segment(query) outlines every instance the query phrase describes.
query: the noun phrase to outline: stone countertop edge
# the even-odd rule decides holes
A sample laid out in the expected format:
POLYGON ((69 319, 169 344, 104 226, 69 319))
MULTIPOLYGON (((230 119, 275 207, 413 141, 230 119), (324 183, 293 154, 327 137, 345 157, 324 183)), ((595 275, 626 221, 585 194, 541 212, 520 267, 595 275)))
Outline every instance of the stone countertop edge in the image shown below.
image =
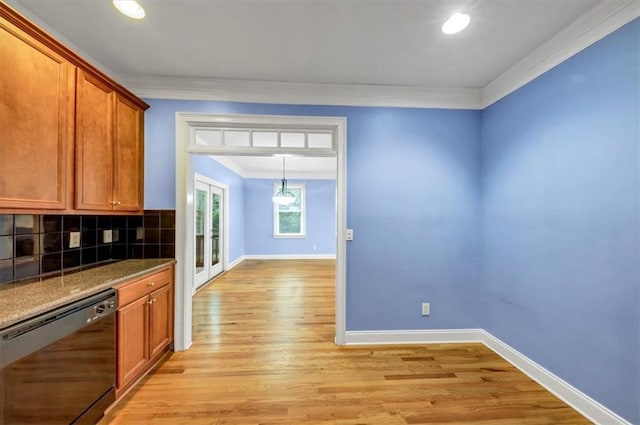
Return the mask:
POLYGON ((176 263, 176 259, 149 259, 145 260, 126 260, 77 272, 62 276, 24 284, 14 284, 7 288, 0 289, 0 331, 10 327, 16 324, 52 310, 115 287, 125 282, 154 273, 156 271, 176 263), (72 284, 65 287, 64 279, 78 282, 91 281, 97 282, 94 284, 72 284))

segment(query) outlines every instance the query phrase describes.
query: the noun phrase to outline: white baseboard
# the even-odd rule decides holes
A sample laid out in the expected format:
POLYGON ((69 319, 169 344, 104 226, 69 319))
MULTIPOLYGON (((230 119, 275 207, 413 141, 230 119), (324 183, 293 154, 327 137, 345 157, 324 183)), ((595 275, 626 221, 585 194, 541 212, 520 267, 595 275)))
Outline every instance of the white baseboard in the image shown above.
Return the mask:
POLYGON ((305 260, 314 259, 336 259, 336 254, 279 254, 277 255, 245 255, 243 259, 252 260, 288 260, 307 259, 305 260))
POLYGON ((482 343, 580 413, 595 424, 608 425, 631 425, 629 422, 535 362, 483 329, 444 329, 440 330, 416 330, 346 331, 345 344, 347 345, 423 344, 436 343, 456 343, 469 342, 482 343))
POLYGON ((346 345, 371 345, 394 344, 414 344, 437 343, 468 342, 479 342, 478 336, 481 329, 438 329, 436 330, 393 330, 389 331, 385 330, 375 331, 347 331, 345 335, 345 341, 346 345))
POLYGON ((240 257, 228 264, 228 266, 226 270, 224 271, 228 271, 232 269, 238 265, 243 261, 245 260, 245 256, 240 256, 240 257))
POLYGON ((579 390, 541 366, 485 330, 480 330, 479 334, 481 342, 535 381, 596 424, 609 425, 631 425, 629 422, 579 390))
POLYGON ((336 259, 336 254, 292 254, 290 255, 244 255, 229 263, 227 269, 224 271, 229 271, 238 265, 245 260, 284 260, 307 259, 336 259))

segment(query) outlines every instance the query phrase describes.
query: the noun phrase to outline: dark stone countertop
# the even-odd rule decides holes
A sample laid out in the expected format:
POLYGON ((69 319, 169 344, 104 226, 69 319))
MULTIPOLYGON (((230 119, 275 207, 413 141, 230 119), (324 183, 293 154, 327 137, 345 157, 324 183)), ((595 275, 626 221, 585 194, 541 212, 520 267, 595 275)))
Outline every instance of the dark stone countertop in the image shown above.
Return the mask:
POLYGON ((153 272, 175 263, 175 259, 131 259, 100 266, 27 283, 17 283, 0 285, 0 329, 6 328, 14 324, 113 287, 119 284, 153 272))

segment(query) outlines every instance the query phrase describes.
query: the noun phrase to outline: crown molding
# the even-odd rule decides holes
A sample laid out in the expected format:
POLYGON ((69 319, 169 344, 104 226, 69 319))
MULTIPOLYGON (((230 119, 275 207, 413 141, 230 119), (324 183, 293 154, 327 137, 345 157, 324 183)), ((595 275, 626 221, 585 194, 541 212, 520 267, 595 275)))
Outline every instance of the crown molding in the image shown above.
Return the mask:
POLYGON ((472 88, 430 88, 414 86, 371 85, 359 84, 327 84, 282 82, 224 79, 164 77, 152 77, 137 75, 121 74, 116 77, 127 88, 142 98, 194 100, 208 100, 238 102, 314 105, 406 107, 419 108, 468 109, 478 109, 480 105, 480 89, 472 88))
POLYGON ((603 0, 595 7, 580 17, 566 28, 537 48, 524 58, 504 71, 493 80, 481 88, 432 88, 417 86, 374 85, 358 84, 321 84, 205 78, 169 77, 123 74, 115 73, 39 18, 17 0, 0 0, 6 3, 81 56, 87 61, 140 97, 156 99, 198 100, 263 103, 350 106, 375 106, 454 109, 484 109, 589 46, 640 16, 640 0, 603 0))
POLYGON ((524 58, 504 71, 497 77, 482 88, 430 88, 415 86, 371 85, 355 84, 323 84, 214 79, 203 79, 164 77, 150 77, 122 74, 117 76, 124 86, 143 98, 195 100, 291 104, 351 106, 375 106, 458 109, 484 109, 584 49, 640 16, 640 0, 603 0, 600 4, 580 17, 569 26, 537 48, 524 58))
POLYGON ((640 16, 640 0, 605 0, 591 10, 580 17, 566 28, 534 50, 523 59, 506 70, 483 88, 481 92, 481 110, 487 107, 541 75, 564 61, 640 16))

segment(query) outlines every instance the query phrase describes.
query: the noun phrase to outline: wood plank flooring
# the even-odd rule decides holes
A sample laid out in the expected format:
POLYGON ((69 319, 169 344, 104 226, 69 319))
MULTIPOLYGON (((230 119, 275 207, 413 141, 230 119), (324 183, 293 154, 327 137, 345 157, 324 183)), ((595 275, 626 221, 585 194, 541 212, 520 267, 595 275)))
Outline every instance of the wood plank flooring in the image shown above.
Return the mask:
POLYGON ((193 346, 186 352, 174 354, 146 378, 111 411, 101 424, 343 424, 469 424, 500 425, 585 424, 589 422, 561 401, 481 344, 439 344, 420 346, 374 346, 340 347, 334 345, 334 261, 324 260, 277 261, 245 261, 198 293, 194 299, 193 346))

